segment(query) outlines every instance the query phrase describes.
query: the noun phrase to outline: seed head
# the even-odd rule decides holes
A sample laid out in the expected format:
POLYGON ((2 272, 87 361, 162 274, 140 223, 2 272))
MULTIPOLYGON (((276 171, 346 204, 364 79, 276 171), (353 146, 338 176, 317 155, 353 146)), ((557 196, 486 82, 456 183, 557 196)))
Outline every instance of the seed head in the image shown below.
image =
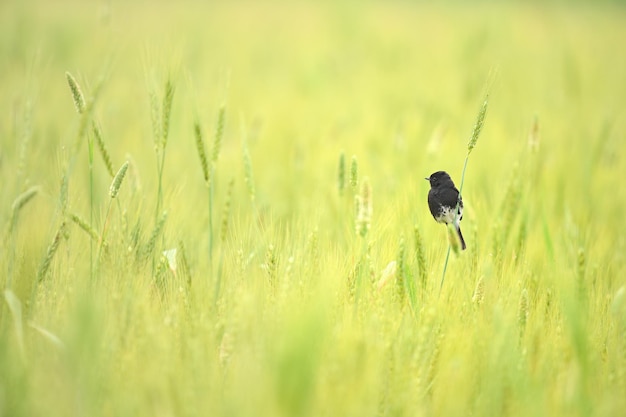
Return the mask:
POLYGON ((169 134, 170 122, 170 118, 173 99, 175 89, 174 85, 169 77, 165 86, 165 93, 163 98, 162 111, 162 127, 161 131, 162 135, 162 150, 166 147, 169 134))
POLYGON ((195 142, 201 165, 204 179, 207 184, 209 183, 209 173, 208 162, 205 150, 204 142, 203 140, 201 127, 198 121, 194 125, 195 142))
POLYGON ((344 152, 341 152, 339 157, 338 174, 338 190, 340 195, 342 195, 345 188, 345 156, 344 152))
POLYGON ((84 97, 80 88, 77 82, 73 76, 67 71, 65 74, 71 92, 75 107, 78 113, 81 114, 85 111, 85 102, 84 97))
POLYGON ((484 101, 479 112, 476 123, 473 130, 472 135, 469 141, 468 146, 468 155, 472 151, 476 144, 479 136, 483 127, 488 103, 488 95, 484 101))
POLYGON ((527 322, 529 311, 529 307, 528 292, 526 288, 524 288, 521 293, 519 302, 518 317, 518 321, 520 328, 520 333, 523 333, 527 322))
POLYGON ((358 182, 358 165, 356 155, 353 155, 351 159, 350 180, 350 184, 353 190, 357 190, 356 189, 358 182))
POLYGON ((116 198, 120 187, 126 174, 129 164, 127 160, 120 168, 114 178, 112 183, 110 187, 110 196, 112 199, 116 198))
POLYGON ((219 109, 217 122, 214 140, 212 154, 212 158, 211 160, 213 164, 217 161, 220 151, 224 132, 225 120, 225 106, 226 105, 222 104, 219 109))
POLYGON ((361 187, 361 193, 358 200, 358 212, 356 222, 356 233, 365 238, 371 226, 372 215, 373 211, 372 196, 372 191, 369 178, 365 177, 361 187))

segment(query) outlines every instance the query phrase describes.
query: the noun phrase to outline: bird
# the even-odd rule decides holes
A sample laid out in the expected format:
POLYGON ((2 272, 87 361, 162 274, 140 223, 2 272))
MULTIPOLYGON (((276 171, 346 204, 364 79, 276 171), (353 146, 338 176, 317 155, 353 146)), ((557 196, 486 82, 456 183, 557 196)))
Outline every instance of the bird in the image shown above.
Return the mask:
POLYGON ((449 174, 444 171, 437 171, 430 175, 430 177, 424 178, 429 182, 431 187, 428 194, 428 203, 431 214, 437 222, 454 225, 458 235, 462 250, 466 250, 466 245, 460 227, 460 221, 463 217, 463 201, 449 174), (458 205, 458 209, 455 214, 455 209, 458 205))

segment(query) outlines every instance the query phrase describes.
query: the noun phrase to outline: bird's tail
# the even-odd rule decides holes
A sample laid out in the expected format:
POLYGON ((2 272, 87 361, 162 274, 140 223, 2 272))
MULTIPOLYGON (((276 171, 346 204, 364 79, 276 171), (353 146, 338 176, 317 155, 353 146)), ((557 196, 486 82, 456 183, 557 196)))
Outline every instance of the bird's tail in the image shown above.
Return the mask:
POLYGON ((458 226, 457 224, 456 229, 461 245, 461 249, 464 250, 466 249, 466 243, 465 243, 459 224, 458 226))

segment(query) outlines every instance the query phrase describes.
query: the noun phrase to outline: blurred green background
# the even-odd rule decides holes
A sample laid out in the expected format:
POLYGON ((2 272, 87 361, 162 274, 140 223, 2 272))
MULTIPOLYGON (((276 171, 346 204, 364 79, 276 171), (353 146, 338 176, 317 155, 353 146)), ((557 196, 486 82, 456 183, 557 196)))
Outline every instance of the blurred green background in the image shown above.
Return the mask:
POLYGON ((626 408, 626 265, 624 159, 626 128, 626 13, 621 2, 543 2, 205 1, 4 1, 0 5, 0 220, 2 224, 0 283, 5 291, 0 313, 0 415, 330 415, 521 415, 617 416, 626 408), (462 226, 469 250, 451 258, 442 292, 438 290, 448 243, 442 226, 435 223, 427 210, 428 174, 446 169, 459 186, 467 147, 479 109, 488 94, 486 124, 470 157, 463 187, 465 213, 462 226), (93 111, 85 119, 98 125, 115 171, 127 160, 132 162, 116 201, 109 201, 111 178, 96 148, 90 170, 87 133, 82 136, 65 72, 75 77, 93 111), (201 126, 208 155, 212 152, 219 108, 225 105, 224 133, 209 198, 195 144, 194 124, 201 126), (161 99, 168 79, 174 87, 168 146, 156 156, 151 96, 161 99), (365 176, 371 185, 374 212, 366 238, 355 234, 355 196, 361 194, 365 176), (353 154, 358 164, 358 185, 338 190, 340 154, 349 170, 353 154), (69 215, 78 214, 96 231, 95 243, 69 215), (108 246, 102 259, 93 259, 104 232, 108 246), (19 195, 35 185, 37 194, 22 206, 19 195), (178 269, 160 255, 176 248, 178 269), (64 174, 67 180, 67 207, 62 204, 64 174), (158 162, 163 154, 163 178, 159 186, 158 162), (162 209, 168 214, 162 230, 158 226, 162 209), (391 279, 382 272, 394 260, 391 279), (209 255, 207 239, 212 232, 214 249, 209 255), (48 256, 50 271, 39 276, 48 256))

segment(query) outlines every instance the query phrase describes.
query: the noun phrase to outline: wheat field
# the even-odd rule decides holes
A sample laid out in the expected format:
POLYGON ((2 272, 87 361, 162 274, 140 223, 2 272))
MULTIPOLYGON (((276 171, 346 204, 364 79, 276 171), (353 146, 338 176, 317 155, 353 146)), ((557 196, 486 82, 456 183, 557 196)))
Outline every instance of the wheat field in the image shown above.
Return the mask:
POLYGON ((626 187, 622 184, 626 171, 626 11, 620 3, 410 2, 295 1, 154 2, 6 0, 0 4, 0 282, 0 416, 621 416, 626 408, 626 187), (463 252, 428 212, 426 177, 438 170, 448 171, 461 189, 466 210, 461 225, 468 248, 463 252))

